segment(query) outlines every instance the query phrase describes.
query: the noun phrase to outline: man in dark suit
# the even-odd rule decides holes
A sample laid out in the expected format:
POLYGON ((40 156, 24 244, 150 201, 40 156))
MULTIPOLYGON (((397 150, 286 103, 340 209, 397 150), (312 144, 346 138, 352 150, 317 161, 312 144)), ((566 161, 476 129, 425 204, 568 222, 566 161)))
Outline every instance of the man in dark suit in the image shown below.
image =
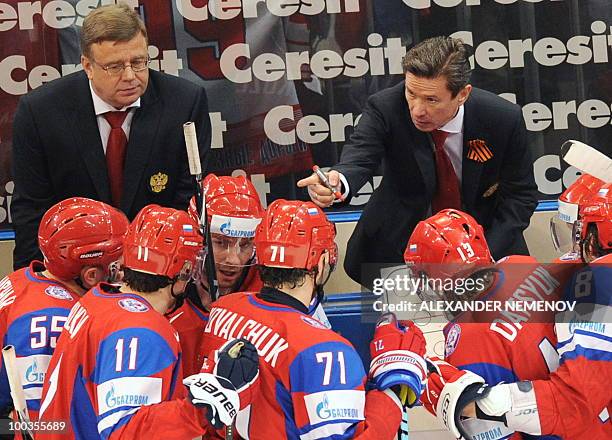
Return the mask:
MULTIPOLYGON (((405 81, 371 96, 353 135, 344 147, 340 161, 328 174, 329 182, 350 197, 373 175, 382 160, 383 180, 370 199, 348 243, 344 265, 347 275, 367 287, 383 263, 401 263, 406 242, 417 222, 444 208, 461 209, 473 215, 484 228, 492 254, 496 259, 511 254, 528 254, 523 233, 537 204, 537 190, 534 179, 531 152, 527 144, 526 131, 520 107, 486 91, 472 87, 469 83, 470 69, 466 48, 460 40, 444 37, 436 37, 422 42, 409 50, 403 61, 405 81)), ((297 186, 308 186, 311 199, 320 206, 329 207, 334 201, 334 194, 313 175, 299 182, 297 186)))
POLYGON ((182 126, 187 120, 196 122, 201 160, 210 146, 210 125, 206 94, 203 88, 184 80, 148 69, 147 34, 143 23, 133 9, 123 4, 105 6, 92 11, 85 19, 81 33, 82 63, 84 70, 54 81, 39 88, 22 97, 14 118, 13 167, 15 190, 11 208, 16 237, 14 256, 14 269, 25 266, 33 259, 40 257, 35 234, 43 213, 54 203, 71 196, 88 197, 112 204, 122 210, 131 219, 146 205, 152 203, 185 210, 193 193, 193 183, 189 172, 182 126))

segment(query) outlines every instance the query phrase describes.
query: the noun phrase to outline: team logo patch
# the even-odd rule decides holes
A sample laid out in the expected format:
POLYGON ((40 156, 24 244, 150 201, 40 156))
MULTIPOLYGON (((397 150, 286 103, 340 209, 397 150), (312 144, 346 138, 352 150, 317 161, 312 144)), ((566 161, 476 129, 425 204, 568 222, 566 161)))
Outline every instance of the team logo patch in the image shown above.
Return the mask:
POLYGON ((64 288, 60 286, 57 286, 53 285, 48 287, 45 290, 45 294, 54 298, 64 300, 73 300, 73 298, 71 294, 64 288))
POLYGON ((308 316, 301 316, 301 319, 306 323, 311 326, 315 328, 322 329, 327 329, 327 327, 323 324, 317 320, 308 316))
POLYGON ((126 310, 130 312, 145 312, 149 310, 149 307, 145 304, 138 300, 130 298, 124 298, 118 302, 121 307, 126 310))
POLYGON ((495 183, 484 192, 482 196, 483 198, 487 198, 493 195, 497 190, 499 186, 499 183, 495 183))
POLYGON ((461 329, 458 324, 454 324, 450 329, 446 335, 445 352, 445 358, 451 355, 455 350, 458 344, 460 337, 461 333, 461 329))
POLYGON ((158 172, 150 177, 150 181, 149 182, 152 193, 159 193, 165 189, 168 182, 168 175, 160 172, 158 172))
POLYGON ((490 148, 484 140, 480 139, 468 140, 468 151, 467 158, 474 161, 482 163, 489 160, 494 156, 490 148))

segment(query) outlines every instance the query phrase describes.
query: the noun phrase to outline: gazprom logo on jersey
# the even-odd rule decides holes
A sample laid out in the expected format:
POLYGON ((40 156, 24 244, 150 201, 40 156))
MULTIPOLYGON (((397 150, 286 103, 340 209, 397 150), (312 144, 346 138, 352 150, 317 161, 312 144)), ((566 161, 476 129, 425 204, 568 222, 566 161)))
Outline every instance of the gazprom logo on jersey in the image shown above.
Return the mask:
POLYGON ((578 317, 573 317, 569 322, 569 329, 570 333, 574 333, 575 329, 580 329, 598 333, 602 334, 606 334, 606 324, 601 322, 596 322, 588 320, 583 320, 576 318, 578 317))
POLYGON ((40 370, 36 359, 34 359, 31 365, 26 369, 25 376, 25 382, 29 384, 37 383, 41 384, 44 382, 45 372, 40 370))
POLYGON ((229 237, 240 238, 251 238, 255 236, 255 232, 259 223, 260 223, 261 219, 232 217, 217 215, 213 215, 211 221, 211 233, 221 234, 229 237))
POLYGON ((322 419, 328 419, 330 416, 328 396, 324 394, 323 400, 322 402, 318 404, 316 409, 317 413, 318 416, 322 419))
POLYGON ((138 406, 147 405, 149 402, 149 396, 140 394, 126 394, 116 395, 115 390, 112 385, 111 388, 107 393, 105 398, 107 407, 111 409, 116 407, 123 406, 138 406))
POLYGON ((336 390, 331 391, 315 393, 305 396, 306 407, 312 425, 318 423, 325 421, 338 419, 359 420, 364 420, 365 392, 356 390, 336 390))
MULTIPOLYGON (((44 354, 42 355, 34 355, 23 357, 19 357, 16 359, 18 371, 22 372, 22 381, 24 385, 31 385, 35 384, 42 385, 44 380, 51 356, 44 354)), ((27 399, 36 398, 26 396, 27 399)), ((40 387, 38 391, 43 391, 40 387)))
POLYGON ((162 383, 160 378, 150 377, 123 377, 104 382, 97 387, 98 397, 98 407, 101 414, 113 409, 124 406, 138 406, 159 403, 161 399, 162 383))
POLYGON ((359 410, 354 407, 340 407, 338 408, 330 407, 328 395, 324 394, 322 402, 317 405, 317 415, 320 419, 324 420, 332 418, 335 419, 357 419, 359 416, 359 410))

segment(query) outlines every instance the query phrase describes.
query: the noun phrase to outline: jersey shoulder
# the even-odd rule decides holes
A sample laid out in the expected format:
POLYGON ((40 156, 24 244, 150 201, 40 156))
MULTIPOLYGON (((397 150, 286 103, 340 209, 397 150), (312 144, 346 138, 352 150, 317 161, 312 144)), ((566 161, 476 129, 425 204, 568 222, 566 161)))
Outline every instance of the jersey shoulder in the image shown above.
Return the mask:
POLYGON ((605 255, 598 258, 593 261, 592 264, 610 265, 612 268, 612 253, 605 255))
POLYGON ((575 271, 565 289, 565 300, 574 300, 579 303, 596 304, 609 307, 612 306, 612 295, 610 295, 610 287, 612 284, 612 254, 604 257, 601 257, 575 271))
POLYGON ((15 321, 28 321, 25 325, 29 327, 28 316, 66 315, 79 298, 77 294, 61 283, 37 275, 28 268, 24 268, 11 274, 0 281, 0 313, 6 316, 6 324, 10 326, 15 321))
POLYGON ((240 287, 240 291, 245 292, 259 292, 263 286, 263 283, 259 275, 259 271, 255 266, 251 266, 248 270, 245 278, 240 287))
POLYGON ((209 313, 201 310, 197 307, 188 299, 186 299, 182 306, 169 315, 165 315, 169 322, 178 332, 185 332, 194 331, 201 328, 206 325, 209 317, 209 313))
MULTIPOLYGON (((78 295, 61 282, 41 276, 34 272, 29 267, 18 270, 9 275, 0 281, 0 297, 10 293, 12 291, 19 299, 26 299, 40 308, 50 304, 66 305, 66 303, 74 303, 79 299, 78 295)), ((66 307, 71 308, 70 304, 66 307)))
POLYGON ((214 309, 222 309, 243 315, 247 318, 271 329, 288 342, 290 357, 314 345, 333 341, 338 344, 347 346, 354 350, 351 344, 344 337, 329 329, 322 323, 316 319, 289 306, 269 302, 259 298, 254 293, 242 292, 225 296, 216 301, 210 315, 213 320, 217 320, 221 312, 214 309))
POLYGON ((174 346, 178 341, 178 335, 165 317, 154 309, 152 305, 144 298, 137 294, 115 291, 100 285, 88 291, 81 301, 93 321, 91 325, 102 331, 99 335, 121 332, 153 332, 158 334, 168 341, 174 346))

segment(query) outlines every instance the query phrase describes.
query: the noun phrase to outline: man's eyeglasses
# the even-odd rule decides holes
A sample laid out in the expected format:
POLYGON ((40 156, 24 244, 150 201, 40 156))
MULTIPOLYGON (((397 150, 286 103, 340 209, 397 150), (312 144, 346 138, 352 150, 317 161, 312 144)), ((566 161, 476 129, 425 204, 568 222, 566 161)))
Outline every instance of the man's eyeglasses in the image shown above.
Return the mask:
POLYGON ((96 64, 102 69, 106 71, 109 75, 113 76, 117 76, 121 75, 126 68, 130 67, 133 72, 140 72, 145 70, 148 68, 150 61, 150 57, 140 58, 132 60, 129 64, 114 64, 102 65, 92 60, 96 64))

